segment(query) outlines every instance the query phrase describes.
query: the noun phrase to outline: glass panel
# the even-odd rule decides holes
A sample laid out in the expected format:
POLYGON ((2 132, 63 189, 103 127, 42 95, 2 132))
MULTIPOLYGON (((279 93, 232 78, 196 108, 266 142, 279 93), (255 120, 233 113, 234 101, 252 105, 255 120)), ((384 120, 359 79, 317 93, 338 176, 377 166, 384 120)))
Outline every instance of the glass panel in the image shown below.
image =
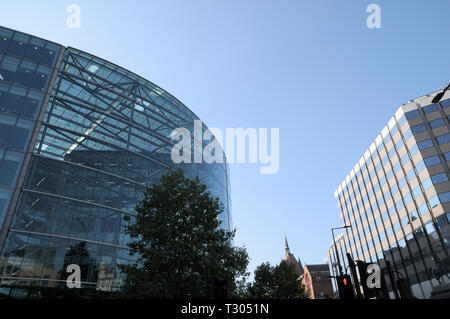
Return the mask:
POLYGON ((2 63, 0 67, 0 80, 10 82, 14 81, 13 80, 19 65, 19 61, 18 59, 7 56, 5 56, 2 63))
POLYGON ((31 136, 32 131, 34 124, 35 123, 27 120, 20 119, 17 124, 13 132, 13 134, 10 142, 9 147, 12 148, 19 150, 25 151, 25 149, 31 136))
POLYGON ((14 152, 12 151, 8 151, 5 156, 3 160, 0 164, 0 185, 5 186, 14 187, 20 170, 24 155, 23 153, 14 152))
POLYGON ((6 215, 7 210, 9 205, 10 199, 12 195, 12 190, 10 189, 0 188, 0 228, 3 224, 3 222, 6 215))
POLYGON ((405 113, 405 117, 408 119, 412 119, 418 117, 420 115, 419 110, 415 109, 417 110, 413 110, 405 113))
POLYGON ((437 106, 434 104, 430 104, 430 105, 423 107, 424 114, 425 113, 429 113, 433 112, 437 110, 437 106))

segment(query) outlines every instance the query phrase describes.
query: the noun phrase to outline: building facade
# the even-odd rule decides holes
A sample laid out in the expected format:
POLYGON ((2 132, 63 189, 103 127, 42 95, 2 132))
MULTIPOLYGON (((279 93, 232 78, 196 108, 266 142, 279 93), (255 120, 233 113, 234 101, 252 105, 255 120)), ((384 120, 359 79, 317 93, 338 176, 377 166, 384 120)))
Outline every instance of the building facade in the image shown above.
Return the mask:
POLYGON ((304 272, 301 283, 304 288, 310 299, 324 299, 333 298, 334 296, 330 275, 329 266, 328 264, 317 264, 309 265, 305 264, 304 272))
POLYGON ((119 288, 122 278, 117 264, 132 262, 127 245, 129 239, 124 232, 124 215, 133 216, 136 203, 142 199, 145 186, 157 183, 164 173, 181 167, 188 177, 199 177, 201 182, 207 185, 213 196, 218 197, 224 206, 224 212, 219 217, 225 229, 232 229, 227 162, 208 164, 174 164, 170 156, 173 145, 171 134, 175 128, 182 127, 192 131, 197 116, 172 95, 145 79, 112 63, 74 48, 67 47, 0 26, 0 293, 19 297, 28 292, 21 287, 65 287, 66 265, 77 264, 81 267, 83 288, 114 290, 119 288))
POLYGON ((337 260, 334 245, 330 247, 327 258, 331 271, 334 275, 338 274, 338 259, 344 269, 348 269, 347 252, 351 253, 353 259, 373 263, 380 265, 391 299, 395 297, 396 280, 404 278, 413 296, 417 298, 429 298, 433 290, 450 282, 450 183, 449 179, 450 143, 450 92, 446 93, 439 103, 433 104, 432 99, 438 92, 412 100, 401 106, 335 192, 339 214, 343 226, 348 225, 335 239, 339 256, 337 260), (386 260, 391 265, 393 277, 391 282, 386 267, 386 260))

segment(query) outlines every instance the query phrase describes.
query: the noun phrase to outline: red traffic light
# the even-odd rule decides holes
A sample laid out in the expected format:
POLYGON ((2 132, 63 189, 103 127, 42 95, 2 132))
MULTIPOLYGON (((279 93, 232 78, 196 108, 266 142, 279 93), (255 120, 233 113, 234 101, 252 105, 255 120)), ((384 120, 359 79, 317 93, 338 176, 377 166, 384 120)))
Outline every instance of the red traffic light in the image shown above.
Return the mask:
POLYGON ((343 281, 344 286, 347 286, 347 280, 344 276, 343 281))

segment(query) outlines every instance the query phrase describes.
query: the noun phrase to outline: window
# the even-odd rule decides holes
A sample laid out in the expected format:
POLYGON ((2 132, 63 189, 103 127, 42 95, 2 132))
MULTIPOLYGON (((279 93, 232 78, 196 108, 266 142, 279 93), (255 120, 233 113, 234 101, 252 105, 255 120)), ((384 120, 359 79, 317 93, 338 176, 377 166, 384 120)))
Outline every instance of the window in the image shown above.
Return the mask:
POLYGON ((398 132, 398 128, 395 124, 391 130, 391 135, 394 136, 396 136, 394 135, 398 132))
MULTIPOLYGON (((397 201, 396 204, 397 210, 401 210, 404 206, 403 201, 401 200, 397 201)), ((411 195, 409 194, 408 194, 409 196, 411 195)))
POLYGON ((399 181, 399 188, 401 188, 399 189, 404 188, 402 187, 406 185, 406 181, 405 177, 402 177, 399 181))
POLYGON ((438 144, 444 144, 450 142, 450 133, 449 133, 447 134, 446 134, 439 136, 436 138, 438 142, 438 144))
POLYGON ((407 177, 408 181, 411 181, 415 176, 415 174, 414 169, 412 169, 407 173, 407 177))
POLYGON ((388 155, 388 156, 391 160, 392 158, 395 154, 396 152, 394 147, 393 147, 389 150, 388 155))
POLYGON ((445 203, 450 201, 450 192, 445 192, 447 193, 442 193, 438 195, 439 197, 440 202, 445 203))
POLYGON ((394 166, 394 171, 397 172, 401 167, 401 166, 400 162, 397 162, 394 166))
POLYGON ((412 198, 410 193, 405 196, 404 197, 405 203, 408 204, 412 201, 412 198))
POLYGON ((376 166, 376 171, 379 172, 381 170, 382 166, 381 162, 379 162, 376 166))
POLYGON ((401 158, 401 162, 404 166, 405 165, 409 162, 409 157, 407 153, 401 158))
POLYGON ((415 144, 410 150, 411 155, 413 158, 418 151, 419 150, 417 145, 415 144))
POLYGON ((449 222, 450 213, 446 213, 436 218, 436 224, 438 229, 439 229, 448 224, 449 222))
POLYGON ((414 110, 413 110, 405 113, 405 115, 406 119, 410 120, 411 119, 418 117, 420 114, 418 109, 414 110))
POLYGON ((391 169, 386 173, 386 176, 387 180, 390 180, 394 175, 391 169))
MULTIPOLYGON (((0 165, 0 185, 5 186, 14 186, 17 179, 23 158, 24 155, 25 154, 11 151, 8 151, 0 165)), ((1 211, 0 214, 1 217, 1 211)))
POLYGON ((396 144, 397 151, 398 150, 400 150, 404 145, 403 141, 402 140, 401 138, 396 144))
POLYGON ((418 146, 420 150, 424 150, 429 148, 432 147, 433 147, 433 143, 431 139, 426 139, 428 140, 421 141, 417 143, 418 146))
POLYGON ((388 134, 384 137, 384 141, 386 145, 391 139, 391 138, 389 134, 388 134))
POLYGON ((438 156, 436 155, 437 156, 432 156, 424 159, 425 165, 428 167, 439 164, 441 162, 438 156))
POLYGON ((428 113, 429 113, 433 112, 437 110, 437 106, 435 104, 431 104, 422 108, 423 112, 427 114, 428 113))
POLYGON ((442 118, 438 118, 438 119, 431 121, 429 123, 432 129, 437 128, 445 125, 444 120, 442 118))
POLYGON ((392 227, 389 227, 386 231, 386 233, 388 237, 392 235, 393 233, 392 227))
POLYGON ((413 194, 415 199, 416 198, 420 195, 422 194, 422 192, 419 184, 418 186, 416 186, 413 190, 413 194))
POLYGON ((373 188, 375 192, 375 193, 379 191, 380 189, 380 185, 377 183, 376 183, 373 188))
POLYGON ((409 223, 409 221, 408 216, 404 216, 401 221, 401 223, 404 227, 408 225, 409 223))
POLYGON ((449 107, 450 107, 450 99, 446 99, 448 100, 441 101, 441 104, 444 108, 449 107))
POLYGON ((399 190, 398 186, 395 184, 396 185, 392 186, 391 191, 392 189, 392 194, 395 195, 399 190))
POLYGON ((431 177, 433 184, 438 184, 443 182, 447 182, 448 180, 447 174, 445 173, 439 173, 441 174, 436 174, 431 176, 431 177))
POLYGON ((413 134, 412 133, 410 129, 408 129, 407 132, 404 133, 404 137, 407 142, 411 136, 412 137, 413 134))
POLYGON ((426 203, 424 203, 418 208, 420 209, 418 209, 421 216, 423 216, 429 212, 428 207, 426 203))
POLYGON ((416 168, 418 173, 420 174, 423 170, 425 167, 425 165, 423 161, 421 160, 417 165, 416 163, 416 168))
POLYGON ((398 121, 399 126, 401 127, 406 121, 405 117, 402 115, 398 121))
POLYGON ((424 190, 426 190, 430 187, 432 186, 432 182, 431 182, 430 178, 427 178, 426 180, 422 182, 422 183, 424 190))
POLYGON ((418 134, 426 131, 426 126, 423 124, 418 124, 420 125, 413 126, 411 129, 412 133, 414 134, 418 134))
POLYGON ((444 153, 444 158, 445 156, 446 161, 450 161, 450 152, 446 152, 448 153, 444 153))
MULTIPOLYGON (((429 203, 431 207, 432 208, 433 208, 439 205, 440 203, 438 197, 439 196, 434 196, 433 198, 429 199, 429 203)), ((450 193, 445 193, 448 194, 450 193)))
POLYGON ((425 226, 425 228, 428 234, 430 234, 434 232, 435 230, 434 226, 432 221, 428 222, 425 226))

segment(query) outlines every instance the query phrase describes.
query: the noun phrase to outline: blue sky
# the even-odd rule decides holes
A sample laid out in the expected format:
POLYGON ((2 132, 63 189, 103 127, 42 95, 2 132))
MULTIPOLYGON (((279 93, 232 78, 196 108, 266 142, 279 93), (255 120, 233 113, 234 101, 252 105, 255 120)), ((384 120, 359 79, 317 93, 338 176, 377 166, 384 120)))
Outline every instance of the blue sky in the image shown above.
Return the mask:
POLYGON ((262 262, 278 263, 284 255, 284 234, 287 234, 291 251, 305 263, 323 263, 331 238, 330 228, 340 225, 333 192, 400 105, 413 98, 438 89, 450 78, 450 44, 448 40, 450 1, 362 0, 330 1, 318 0, 266 1, 250 0, 66 1, 16 1, 1 3, 0 24, 15 29, 83 50, 118 64, 152 81, 178 98, 197 114, 208 126, 220 128, 280 128, 280 168, 276 175, 260 175, 259 165, 231 164, 233 218, 237 231, 236 244, 246 246, 251 258, 250 271, 262 262), (81 29, 66 28, 66 6, 75 2, 81 6, 81 29), (381 29, 368 29, 366 7, 373 2, 381 7, 381 29))

